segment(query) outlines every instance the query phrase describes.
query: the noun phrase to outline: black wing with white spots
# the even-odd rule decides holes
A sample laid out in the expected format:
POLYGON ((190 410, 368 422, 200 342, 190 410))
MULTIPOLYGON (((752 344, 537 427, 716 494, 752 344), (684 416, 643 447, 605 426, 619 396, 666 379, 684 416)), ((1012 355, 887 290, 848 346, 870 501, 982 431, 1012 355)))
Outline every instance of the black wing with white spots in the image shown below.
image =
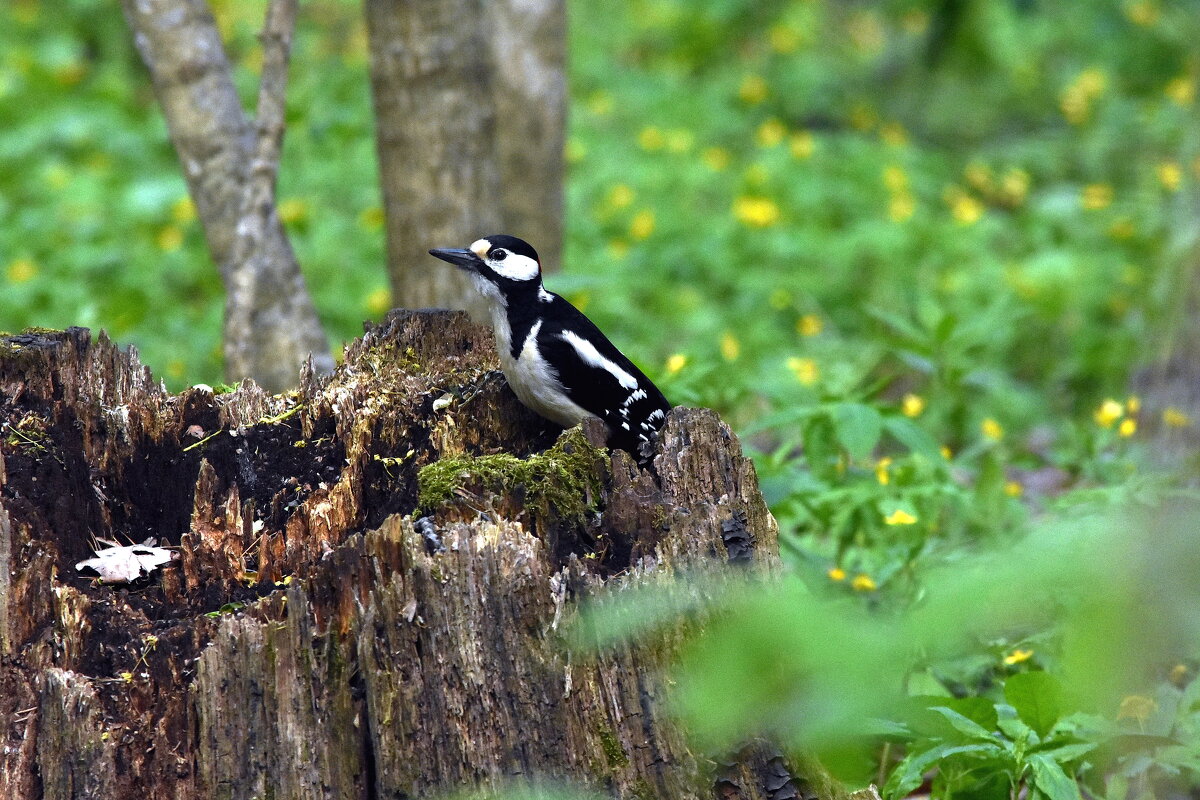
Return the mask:
POLYGON ((543 324, 537 335, 537 348, 558 373, 558 381, 571 401, 603 420, 609 428, 609 446, 629 451, 640 461, 645 461, 670 408, 665 396, 637 367, 616 348, 592 322, 560 296, 551 294, 552 299, 542 318, 543 324))

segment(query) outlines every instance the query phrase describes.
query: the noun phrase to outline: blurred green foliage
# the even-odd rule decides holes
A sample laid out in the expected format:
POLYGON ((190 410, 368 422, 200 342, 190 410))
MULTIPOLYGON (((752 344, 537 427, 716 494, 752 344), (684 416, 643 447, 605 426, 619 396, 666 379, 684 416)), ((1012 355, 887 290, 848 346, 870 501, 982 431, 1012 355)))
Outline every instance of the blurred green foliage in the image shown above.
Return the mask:
MULTIPOLYGON (((779 523, 791 577, 780 587, 739 595, 681 669, 681 709, 700 736, 714 718, 736 731, 764 717, 796 743, 843 746, 855 780, 882 779, 894 797, 915 789, 935 765, 938 796, 1007 797, 1022 785, 1041 797, 1075 797, 1074 776, 1098 796, 1140 797, 1197 775, 1196 651, 1186 625, 1159 627, 1152 643, 1129 638, 1134 618, 1111 597, 1150 585, 1175 594, 1175 609, 1144 599, 1165 620, 1196 612, 1194 596, 1152 570, 1109 575, 1122 556, 1047 555, 1041 542, 1066 536, 1063 518, 1100 520, 1135 502, 1163 503, 1164 481, 1140 469, 1142 404, 1125 393, 1130 371, 1177 321, 1182 284, 1198 239, 1200 8, 1195 2, 986 0, 619 0, 570 3, 571 111, 566 260, 548 283, 584 309, 680 403, 714 406, 744 435, 779 523), (878 717, 877 728, 790 726, 813 718, 813 700, 857 696, 848 678, 889 692, 863 695, 832 719, 878 717), (1158 665, 1106 659, 1120 703, 1099 701, 1104 675, 1071 665, 1114 642, 1164 660, 1158 665), (1077 607, 1063 618, 1017 617, 1023 594, 1077 607), (756 689, 733 699, 725 688, 732 672, 756 689), (980 569, 977 552, 994 548, 1008 554, 980 569)), ((171 387, 219 380, 221 292, 151 91, 114 2, 9 0, 0 12, 0 327, 88 325, 134 345, 171 387)), ((303 3, 289 92, 279 206, 332 341, 347 340, 389 308, 361 8, 349 0, 303 3)), ((213 0, 245 103, 253 99, 264 0, 213 0)), ((1192 564, 1186 536, 1175 538, 1174 562, 1192 564)), ((1183 410, 1167 409, 1165 425, 1193 425, 1183 410)), ((1097 534, 1092 548, 1129 548, 1097 534)))

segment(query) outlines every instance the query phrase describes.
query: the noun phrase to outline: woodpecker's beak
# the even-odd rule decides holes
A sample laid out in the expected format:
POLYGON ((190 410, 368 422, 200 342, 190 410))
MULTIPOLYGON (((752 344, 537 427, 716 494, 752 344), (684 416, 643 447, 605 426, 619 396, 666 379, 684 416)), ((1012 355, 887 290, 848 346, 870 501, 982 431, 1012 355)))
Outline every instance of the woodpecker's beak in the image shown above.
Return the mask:
POLYGON ((432 249, 428 251, 430 255, 450 263, 461 269, 477 272, 483 263, 479 256, 471 250, 465 249, 432 249))

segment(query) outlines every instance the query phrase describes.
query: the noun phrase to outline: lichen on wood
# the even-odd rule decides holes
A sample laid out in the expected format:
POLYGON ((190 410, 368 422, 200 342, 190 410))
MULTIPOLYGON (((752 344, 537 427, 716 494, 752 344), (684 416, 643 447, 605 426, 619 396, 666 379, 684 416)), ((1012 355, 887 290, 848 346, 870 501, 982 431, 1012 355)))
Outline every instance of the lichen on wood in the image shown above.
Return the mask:
POLYGON ((734 558, 767 573, 777 567, 776 529, 736 438, 712 411, 679 408, 669 415, 652 473, 619 452, 609 457, 595 425, 562 433, 521 406, 498 373, 490 335, 456 313, 397 313, 347 348, 340 368, 324 379, 307 372, 297 393, 271 396, 249 382, 221 395, 201 386, 170 395, 131 354, 81 329, 0 337, 0 653, 0 796, 17 800, 77 796, 82 786, 113 798, 354 798, 420 796, 469 787, 498 790, 516 775, 573 782, 618 797, 768 796, 764 780, 783 787, 793 777, 777 754, 752 753, 715 772, 663 710, 667 686, 658 671, 683 636, 653 648, 620 647, 594 656, 570 650, 555 630, 581 599, 622 582, 677 574, 734 558), (127 543, 152 537, 178 549, 181 559, 126 587, 100 585, 74 570, 98 538, 127 543))

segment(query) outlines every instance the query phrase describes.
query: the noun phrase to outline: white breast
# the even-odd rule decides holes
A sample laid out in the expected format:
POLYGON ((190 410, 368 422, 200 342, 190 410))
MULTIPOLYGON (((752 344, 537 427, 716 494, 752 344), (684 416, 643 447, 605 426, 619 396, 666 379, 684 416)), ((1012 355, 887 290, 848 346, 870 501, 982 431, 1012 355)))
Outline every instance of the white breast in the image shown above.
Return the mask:
POLYGON ((537 346, 537 336, 541 327, 541 321, 537 322, 526 337, 515 360, 511 354, 511 330, 502 311, 497 317, 504 316, 503 322, 498 318, 494 320, 497 345, 502 368, 511 387, 521 402, 539 414, 565 427, 574 426, 586 418, 594 416, 573 402, 562 390, 553 369, 541 355, 537 346))

